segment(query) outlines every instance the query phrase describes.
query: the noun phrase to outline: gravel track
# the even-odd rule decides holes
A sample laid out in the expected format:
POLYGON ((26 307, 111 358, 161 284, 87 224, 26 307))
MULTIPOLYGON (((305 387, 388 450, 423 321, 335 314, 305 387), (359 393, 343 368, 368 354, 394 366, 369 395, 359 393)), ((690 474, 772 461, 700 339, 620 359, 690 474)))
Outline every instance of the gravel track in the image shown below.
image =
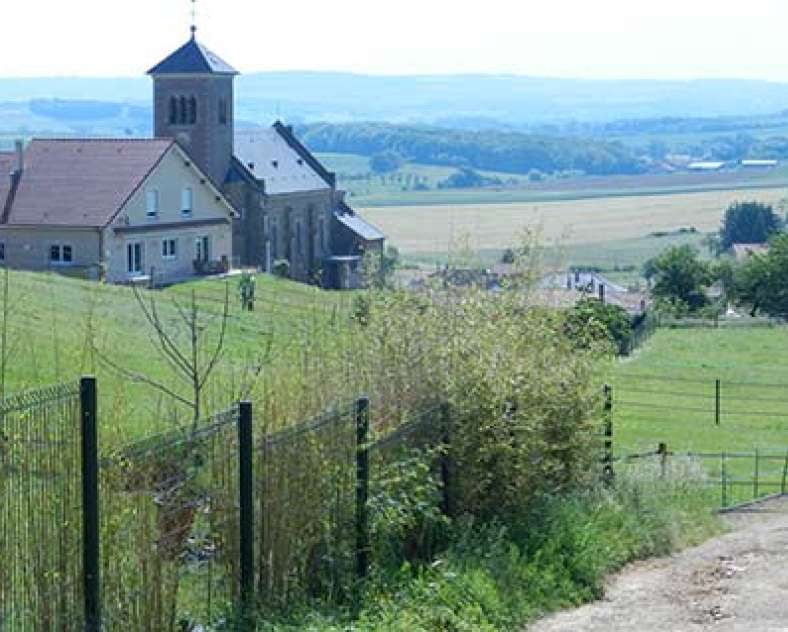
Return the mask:
POLYGON ((717 632, 767 632, 788 631, 788 499, 780 498, 723 517, 731 530, 727 534, 670 557, 633 564, 610 579, 605 599, 571 611, 562 612, 539 621, 527 628, 527 632, 676 632, 713 630, 717 632))

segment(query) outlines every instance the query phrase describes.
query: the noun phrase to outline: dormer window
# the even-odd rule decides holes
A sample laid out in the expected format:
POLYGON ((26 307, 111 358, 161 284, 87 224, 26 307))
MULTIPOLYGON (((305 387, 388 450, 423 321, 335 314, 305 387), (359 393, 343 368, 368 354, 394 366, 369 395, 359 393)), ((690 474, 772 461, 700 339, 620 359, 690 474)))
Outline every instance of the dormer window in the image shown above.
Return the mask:
POLYGON ((159 210, 159 193, 157 189, 150 189, 146 191, 146 215, 150 218, 154 218, 158 216, 159 210))
POLYGON ((187 216, 191 216, 193 211, 193 189, 190 187, 186 187, 182 189, 181 200, 181 209, 182 215, 187 216))

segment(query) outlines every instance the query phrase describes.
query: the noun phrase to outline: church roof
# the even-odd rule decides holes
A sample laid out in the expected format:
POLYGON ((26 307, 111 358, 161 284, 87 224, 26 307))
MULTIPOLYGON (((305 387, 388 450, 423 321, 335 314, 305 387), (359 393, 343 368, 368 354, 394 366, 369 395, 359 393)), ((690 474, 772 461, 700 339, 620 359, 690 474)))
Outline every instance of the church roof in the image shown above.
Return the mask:
POLYGON ((189 41, 147 72, 150 75, 173 74, 216 74, 237 75, 238 71, 192 37, 189 41))
POLYGON ((235 151, 237 159, 253 174, 256 179, 264 182, 266 193, 271 195, 331 189, 331 185, 319 170, 291 144, 280 128, 275 127, 252 131, 238 132, 235 136, 235 151))
POLYGON ((336 219, 343 225, 365 241, 380 241, 385 239, 385 235, 379 229, 372 225, 350 209, 347 205, 342 204, 339 211, 335 213, 336 219))
MULTIPOLYGON (((131 196, 144 182, 175 142, 168 139, 34 139, 25 150, 23 174, 7 221, 8 225, 32 226, 39 225, 78 227, 102 227, 108 224, 131 196)), ((9 179, 8 174, 3 174, 4 179, 9 179)))

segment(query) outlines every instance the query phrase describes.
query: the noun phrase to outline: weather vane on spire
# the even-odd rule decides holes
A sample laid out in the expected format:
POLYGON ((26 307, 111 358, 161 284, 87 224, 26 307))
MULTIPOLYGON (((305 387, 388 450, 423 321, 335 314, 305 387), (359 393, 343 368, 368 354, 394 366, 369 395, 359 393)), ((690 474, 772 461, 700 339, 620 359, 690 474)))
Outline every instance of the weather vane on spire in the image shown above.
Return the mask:
POLYGON ((196 21, 196 0, 191 0, 191 25, 190 29, 192 38, 194 38, 197 30, 196 21))

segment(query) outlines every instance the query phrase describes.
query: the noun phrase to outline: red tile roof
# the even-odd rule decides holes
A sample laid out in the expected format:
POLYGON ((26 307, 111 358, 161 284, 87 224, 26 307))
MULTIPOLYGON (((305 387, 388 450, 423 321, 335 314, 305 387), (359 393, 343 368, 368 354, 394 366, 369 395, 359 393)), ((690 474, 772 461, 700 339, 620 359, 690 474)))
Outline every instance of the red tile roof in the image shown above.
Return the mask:
MULTIPOLYGON (((107 225, 128 199, 143 183, 174 143, 171 139, 34 139, 26 149, 24 171, 8 220, 8 225, 30 225, 100 227, 107 225)), ((0 171, 0 177, 6 181, 0 184, 0 199, 4 199, 2 192, 11 179, 0 171)))

